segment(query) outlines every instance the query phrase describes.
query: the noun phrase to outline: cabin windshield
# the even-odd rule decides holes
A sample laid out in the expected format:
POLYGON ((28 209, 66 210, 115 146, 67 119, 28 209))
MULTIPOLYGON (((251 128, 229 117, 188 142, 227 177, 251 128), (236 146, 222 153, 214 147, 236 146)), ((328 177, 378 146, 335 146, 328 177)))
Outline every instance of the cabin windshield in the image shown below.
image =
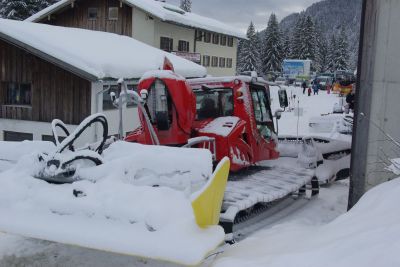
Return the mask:
POLYGON ((195 90, 196 100, 196 109, 197 113, 196 118, 197 120, 201 120, 210 118, 214 118, 226 116, 233 116, 233 93, 231 88, 214 88, 210 89, 203 89, 195 90))

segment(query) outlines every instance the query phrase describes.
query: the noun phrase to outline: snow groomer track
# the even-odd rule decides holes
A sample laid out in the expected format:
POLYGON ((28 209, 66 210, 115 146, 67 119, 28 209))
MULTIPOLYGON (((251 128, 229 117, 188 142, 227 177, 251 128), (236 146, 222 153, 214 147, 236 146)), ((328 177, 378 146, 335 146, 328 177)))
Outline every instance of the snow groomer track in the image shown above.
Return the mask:
POLYGON ((220 223, 224 228, 227 235, 227 239, 231 238, 230 234, 233 232, 233 226, 249 219, 268 209, 277 202, 295 194, 305 194, 307 189, 311 189, 311 195, 317 195, 319 188, 317 179, 315 176, 315 170, 311 170, 297 167, 290 168, 288 167, 255 167, 245 171, 244 176, 242 173, 231 175, 228 182, 223 202, 220 223))

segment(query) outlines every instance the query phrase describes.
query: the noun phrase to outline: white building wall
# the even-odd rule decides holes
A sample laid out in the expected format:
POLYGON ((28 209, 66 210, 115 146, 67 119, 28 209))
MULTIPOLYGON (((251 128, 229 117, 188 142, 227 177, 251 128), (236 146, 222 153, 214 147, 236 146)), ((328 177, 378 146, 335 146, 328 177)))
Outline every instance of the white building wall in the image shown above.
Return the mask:
POLYGON ((155 22, 155 41, 154 46, 160 49, 160 37, 168 37, 173 39, 173 51, 178 51, 178 44, 179 40, 183 40, 189 42, 189 52, 194 52, 194 46, 195 30, 193 29, 184 27, 169 23, 163 22, 157 19, 155 22))
POLYGON ((150 16, 141 10, 137 8, 133 7, 132 10, 132 37, 136 39, 152 46, 156 46, 157 43, 155 39, 155 19, 154 19, 150 16))
POLYGON ((196 52, 200 53, 202 57, 203 62, 203 55, 207 55, 210 56, 210 66, 206 68, 209 75, 216 76, 231 76, 236 74, 237 56, 237 51, 238 39, 234 37, 233 42, 233 47, 227 46, 229 45, 223 46, 219 44, 207 43, 200 41, 196 42, 196 52), (228 68, 214 67, 211 66, 211 57, 214 56, 228 58, 232 58, 233 62, 232 63, 232 68, 228 68))

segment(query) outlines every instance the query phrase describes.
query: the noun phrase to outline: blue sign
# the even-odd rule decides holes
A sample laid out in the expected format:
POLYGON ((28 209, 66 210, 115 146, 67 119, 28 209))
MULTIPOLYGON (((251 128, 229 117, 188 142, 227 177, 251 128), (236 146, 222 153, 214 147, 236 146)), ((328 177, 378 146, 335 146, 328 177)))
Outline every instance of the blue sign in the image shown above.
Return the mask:
POLYGON ((304 62, 302 61, 284 61, 283 64, 283 75, 286 77, 291 77, 293 78, 297 76, 304 75, 304 62))

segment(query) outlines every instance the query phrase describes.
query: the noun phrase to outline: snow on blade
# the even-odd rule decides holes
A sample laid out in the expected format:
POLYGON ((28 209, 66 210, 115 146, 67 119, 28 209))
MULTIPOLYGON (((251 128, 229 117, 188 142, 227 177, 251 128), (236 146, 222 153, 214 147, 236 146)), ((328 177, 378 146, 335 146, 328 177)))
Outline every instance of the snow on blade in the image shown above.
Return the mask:
MULTIPOLYGON (((31 175, 37 172, 37 158, 34 153, 19 157, 18 162, 0 174, 0 231, 46 240, 124 254, 146 257, 188 264, 198 264, 210 250, 214 249, 224 238, 224 232, 220 226, 213 226, 203 230, 196 225, 190 198, 191 193, 206 183, 212 172, 212 161, 210 151, 202 149, 178 148, 148 146, 120 141, 113 144, 104 151, 104 165, 78 169, 75 175, 82 179, 70 184, 56 185, 35 178, 31 175)), ((5 147, 9 149, 18 147, 21 143, 1 142, 0 151, 5 147)), ((40 151, 46 151, 47 142, 37 142, 40 151)))
POLYGON ((94 76, 98 79, 109 78, 119 79, 120 78, 131 79, 140 78, 146 71, 161 69, 163 65, 165 56, 169 59, 174 66, 176 73, 186 77, 204 77, 206 74, 206 69, 200 65, 150 46, 134 39, 129 37, 110 33, 80 29, 54 26, 36 23, 24 22, 0 19, 0 34, 4 35, 16 42, 20 42, 29 47, 55 58, 80 70, 94 76))
POLYGON ((300 221, 279 225, 258 233, 228 250, 220 257, 214 265, 218 267, 227 266, 231 267, 240 266, 258 266, 281 267, 285 266, 312 267, 324 266, 329 267, 339 266, 343 267, 364 266, 382 266, 386 267, 393 266, 400 266, 400 258, 398 254, 400 247, 400 214, 397 210, 400 199, 400 177, 376 187, 367 192, 351 210, 328 224, 320 226, 303 226, 300 221))

